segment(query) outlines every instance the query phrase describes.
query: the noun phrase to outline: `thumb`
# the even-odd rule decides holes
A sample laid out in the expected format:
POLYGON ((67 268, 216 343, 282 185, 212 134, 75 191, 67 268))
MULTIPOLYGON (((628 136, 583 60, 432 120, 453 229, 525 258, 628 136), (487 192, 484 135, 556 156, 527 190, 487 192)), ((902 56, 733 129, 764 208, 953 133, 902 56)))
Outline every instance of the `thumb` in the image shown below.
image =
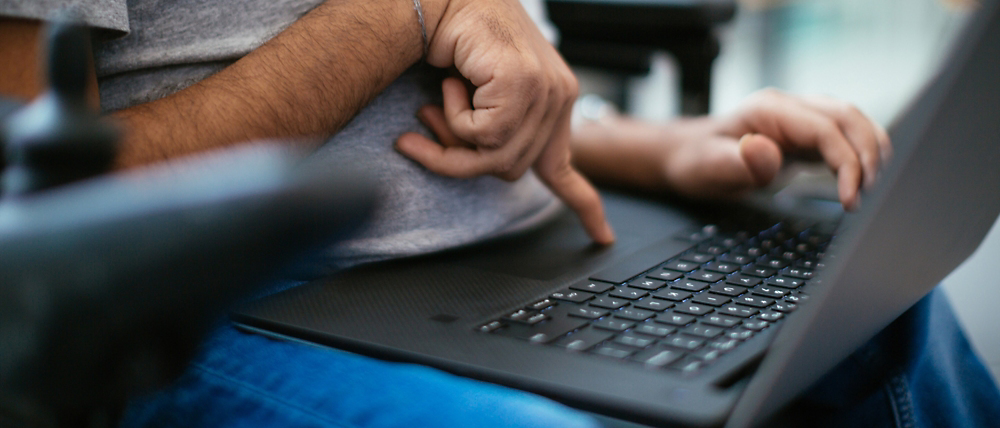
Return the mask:
POLYGON ((739 152, 751 175, 754 181, 757 186, 764 186, 770 183, 778 173, 782 164, 782 154, 778 144, 766 136, 759 134, 747 133, 739 141, 739 152))

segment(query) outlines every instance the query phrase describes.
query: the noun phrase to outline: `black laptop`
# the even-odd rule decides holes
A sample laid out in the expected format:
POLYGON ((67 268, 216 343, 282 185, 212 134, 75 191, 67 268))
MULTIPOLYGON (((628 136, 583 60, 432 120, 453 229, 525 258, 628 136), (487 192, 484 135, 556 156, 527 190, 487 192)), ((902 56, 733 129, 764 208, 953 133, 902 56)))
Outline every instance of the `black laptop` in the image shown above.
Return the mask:
MULTIPOLYGON (((465 376, 534 392, 582 409, 642 423, 742 427, 761 423, 930 291, 977 247, 1000 212, 1000 16, 997 1, 983 1, 940 72, 891 131, 897 154, 875 189, 865 195, 862 210, 848 216, 822 209, 780 211, 741 206, 702 206, 680 209, 661 200, 605 191, 606 209, 620 240, 610 248, 594 248, 576 221, 568 214, 538 229, 523 234, 441 254, 363 266, 246 305, 233 314, 234 321, 246 329, 278 337, 294 337, 387 360, 415 362, 465 376)), ((803 203, 804 208, 823 207, 823 203, 803 203)))

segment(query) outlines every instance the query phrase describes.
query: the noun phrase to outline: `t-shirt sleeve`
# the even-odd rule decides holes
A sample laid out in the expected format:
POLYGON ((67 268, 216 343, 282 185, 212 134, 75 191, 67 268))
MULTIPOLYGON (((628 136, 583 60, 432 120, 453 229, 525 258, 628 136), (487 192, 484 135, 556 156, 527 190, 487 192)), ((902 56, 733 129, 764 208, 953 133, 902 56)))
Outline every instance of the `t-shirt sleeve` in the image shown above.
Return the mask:
POLYGON ((19 18, 45 20, 50 18, 58 11, 72 7, 83 21, 87 25, 94 28, 110 30, 121 35, 129 32, 129 26, 126 0, 2 0, 0 4, 0 16, 19 18))

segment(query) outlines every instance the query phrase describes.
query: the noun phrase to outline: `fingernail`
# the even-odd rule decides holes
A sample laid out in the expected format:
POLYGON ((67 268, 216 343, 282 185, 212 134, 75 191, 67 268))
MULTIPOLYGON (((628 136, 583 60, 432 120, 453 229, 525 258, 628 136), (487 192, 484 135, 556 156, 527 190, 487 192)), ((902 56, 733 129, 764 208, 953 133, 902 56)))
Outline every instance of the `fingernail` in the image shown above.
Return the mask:
POLYGON ((738 143, 741 145, 747 140, 753 136, 755 134, 751 133, 746 133, 740 138, 738 143))
POLYGON ((613 230, 609 223, 605 223, 605 237, 606 235, 605 245, 609 245, 615 242, 615 235, 613 230))

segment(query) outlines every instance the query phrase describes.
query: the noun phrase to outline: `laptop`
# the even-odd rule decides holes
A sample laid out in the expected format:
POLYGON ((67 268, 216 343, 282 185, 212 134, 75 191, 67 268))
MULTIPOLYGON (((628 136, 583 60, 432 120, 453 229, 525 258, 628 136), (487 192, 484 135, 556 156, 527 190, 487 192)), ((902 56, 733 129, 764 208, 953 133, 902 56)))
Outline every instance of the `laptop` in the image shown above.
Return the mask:
POLYGON ((666 425, 749 427, 763 422, 929 292, 977 247, 1000 212, 1000 120, 996 111, 1000 95, 1000 1, 983 1, 938 74, 890 131, 897 153, 875 189, 865 195, 862 208, 855 214, 831 215, 825 209, 760 210, 745 206, 706 206, 682 209, 658 199, 604 191, 606 209, 619 241, 609 248, 595 248, 569 214, 536 230, 444 253, 358 267, 239 307, 231 318, 244 329, 278 337, 309 341, 387 360, 419 363, 460 375, 541 394, 574 407, 640 423, 666 425), (792 215, 781 222, 765 221, 775 214, 792 215))

